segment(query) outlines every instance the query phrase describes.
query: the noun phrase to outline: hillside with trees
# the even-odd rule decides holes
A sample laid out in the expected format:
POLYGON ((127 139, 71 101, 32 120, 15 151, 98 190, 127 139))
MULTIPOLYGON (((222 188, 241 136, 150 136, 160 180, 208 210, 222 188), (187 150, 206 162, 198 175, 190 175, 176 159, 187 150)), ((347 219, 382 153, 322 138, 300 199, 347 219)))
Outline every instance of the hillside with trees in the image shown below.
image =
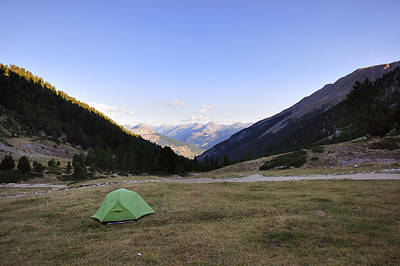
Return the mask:
POLYGON ((135 173, 149 172, 147 173, 180 174, 194 170, 197 166, 195 161, 176 155, 172 150, 153 144, 126 130, 93 108, 69 96, 64 92, 56 90, 54 86, 24 69, 14 65, 8 66, 0 64, 0 104, 5 110, 15 112, 18 117, 18 122, 27 136, 40 135, 59 143, 64 143, 88 151, 83 161, 76 158, 76 164, 82 168, 91 167, 96 169, 129 171, 135 173))
POLYGON ((320 90, 291 107, 272 117, 265 119, 238 133, 199 156, 199 160, 203 161, 212 158, 222 160, 226 155, 233 161, 242 161, 316 145, 341 142, 365 136, 384 136, 388 134, 400 134, 400 71, 399 62, 388 65, 382 65, 358 70, 339 80, 334 84, 329 84, 320 90), (344 90, 348 93, 343 95, 344 90))

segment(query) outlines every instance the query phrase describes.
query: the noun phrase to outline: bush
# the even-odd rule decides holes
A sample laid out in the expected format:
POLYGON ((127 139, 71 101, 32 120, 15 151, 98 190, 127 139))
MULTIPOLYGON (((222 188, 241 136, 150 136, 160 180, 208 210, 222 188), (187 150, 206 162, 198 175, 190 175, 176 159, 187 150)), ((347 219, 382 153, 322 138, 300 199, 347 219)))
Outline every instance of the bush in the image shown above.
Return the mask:
POLYGON ((400 148, 400 146, 397 144, 400 143, 400 138, 384 138, 377 142, 371 143, 368 147, 371 149, 382 149, 395 150, 400 148))
POLYGON ((26 181, 30 179, 31 178, 39 177, 39 175, 30 173, 30 174, 23 175, 22 176, 20 172, 13 170, 15 171, 0 171, 0 183, 16 183, 22 181, 26 181))
POLYGON ((33 172, 40 173, 41 173, 45 170, 45 166, 39 162, 35 161, 33 163, 33 172))
POLYGON ((281 169, 286 169, 292 167, 298 168, 305 164, 307 161, 307 157, 306 159, 307 152, 304 150, 298 150, 300 151, 295 151, 287 154, 281 155, 269 161, 264 163, 259 169, 260 170, 269 170, 278 167, 281 169))
POLYGON ((51 170, 46 171, 46 174, 61 175, 64 173, 60 170, 55 169, 51 169, 51 170))
POLYGON ((311 161, 317 161, 319 158, 315 156, 311 158, 311 161))
POLYGON ((48 161, 48 166, 52 168, 56 166, 56 162, 54 158, 52 158, 52 159, 48 161))
POLYGON ((11 170, 15 168, 15 163, 13 158, 11 154, 7 155, 5 155, 5 156, 1 162, 0 165, 0 170, 11 170))
POLYGON ((324 147, 322 146, 318 146, 316 147, 312 147, 311 150, 313 153, 323 153, 324 151, 324 147))

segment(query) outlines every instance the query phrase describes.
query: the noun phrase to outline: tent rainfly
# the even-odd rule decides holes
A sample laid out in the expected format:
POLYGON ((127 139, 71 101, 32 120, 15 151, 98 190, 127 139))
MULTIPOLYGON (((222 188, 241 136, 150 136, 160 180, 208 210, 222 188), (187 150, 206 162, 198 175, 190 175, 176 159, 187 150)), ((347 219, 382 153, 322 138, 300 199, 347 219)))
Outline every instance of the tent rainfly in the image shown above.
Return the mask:
POLYGON ((122 222, 133 221, 145 215, 155 212, 143 199, 138 193, 127 189, 122 188, 111 192, 107 194, 102 204, 96 213, 90 217, 97 219, 104 224, 105 223, 122 222))

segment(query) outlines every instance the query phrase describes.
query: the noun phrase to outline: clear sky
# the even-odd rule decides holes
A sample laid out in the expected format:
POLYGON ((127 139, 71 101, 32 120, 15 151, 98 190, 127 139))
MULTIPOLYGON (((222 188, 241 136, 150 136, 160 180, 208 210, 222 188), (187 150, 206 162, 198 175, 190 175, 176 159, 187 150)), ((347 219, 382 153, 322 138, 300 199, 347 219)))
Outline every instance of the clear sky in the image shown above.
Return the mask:
POLYGON ((329 83, 333 82, 358 68, 392 62, 400 60, 400 0, 292 1, 246 0, 135 0, 128 1, 50 0, 0 0, 0 62, 8 65, 12 64, 25 68, 75 98, 91 105, 121 124, 135 125, 139 123, 156 124, 166 123, 173 124, 192 122, 214 122, 226 124, 237 122, 254 122, 280 112, 329 83))

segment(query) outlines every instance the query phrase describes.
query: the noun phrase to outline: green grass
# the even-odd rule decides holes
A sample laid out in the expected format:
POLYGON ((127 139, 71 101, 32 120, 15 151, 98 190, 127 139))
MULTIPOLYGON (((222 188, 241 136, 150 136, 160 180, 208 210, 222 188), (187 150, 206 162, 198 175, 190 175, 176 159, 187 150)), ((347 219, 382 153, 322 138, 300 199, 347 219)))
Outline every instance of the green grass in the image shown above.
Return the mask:
POLYGON ((107 193, 123 186, 99 187, 64 191, 38 196, 0 199, 0 247, 3 265, 222 265, 399 265, 400 233, 400 181, 393 180, 379 181, 348 181, 316 181, 241 183, 191 184, 151 183, 131 184, 124 187, 138 192, 157 213, 140 218, 136 223, 103 226, 97 221, 90 218, 100 205, 107 193))

